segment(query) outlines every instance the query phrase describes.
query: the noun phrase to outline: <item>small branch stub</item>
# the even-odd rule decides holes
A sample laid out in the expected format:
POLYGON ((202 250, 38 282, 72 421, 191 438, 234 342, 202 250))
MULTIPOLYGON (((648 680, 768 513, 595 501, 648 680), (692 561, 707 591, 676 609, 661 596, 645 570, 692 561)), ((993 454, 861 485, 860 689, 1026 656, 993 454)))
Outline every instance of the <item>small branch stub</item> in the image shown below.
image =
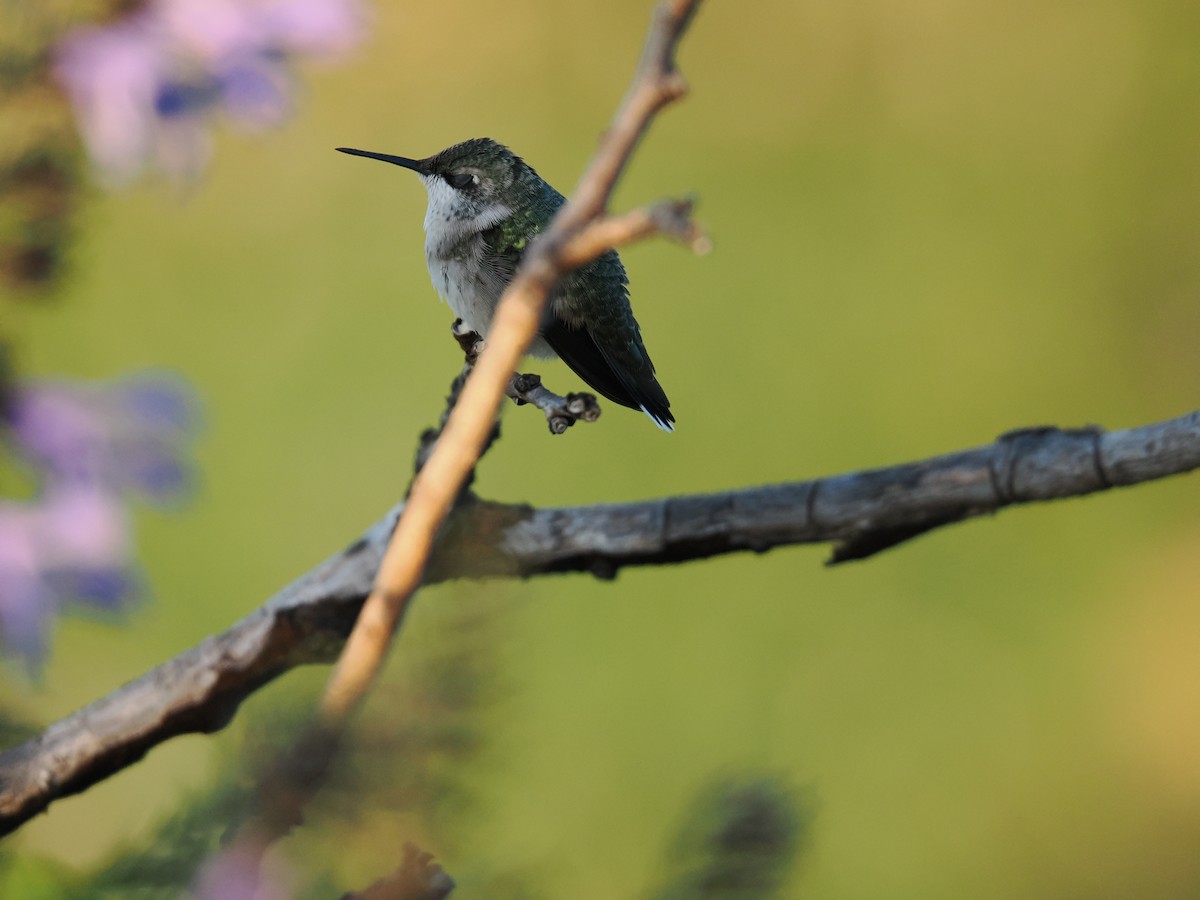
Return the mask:
POLYGON ((551 434, 562 434, 578 421, 593 422, 599 418, 601 410, 596 397, 589 393, 573 393, 563 396, 557 394, 544 387, 539 376, 535 374, 516 374, 510 382, 506 393, 518 405, 534 405, 545 414, 551 434))
MULTIPOLYGON (((594 394, 583 392, 560 395, 545 387, 539 375, 531 373, 515 373, 509 381, 505 391, 506 395, 518 405, 532 405, 544 412, 551 434, 563 434, 577 422, 595 422, 601 414, 601 408, 594 394)), ((480 336, 463 325, 462 320, 458 318, 452 326, 452 333, 464 353, 466 361, 462 379, 469 373, 482 350, 484 342, 480 336)), ((456 391, 451 397, 456 400, 456 391)))

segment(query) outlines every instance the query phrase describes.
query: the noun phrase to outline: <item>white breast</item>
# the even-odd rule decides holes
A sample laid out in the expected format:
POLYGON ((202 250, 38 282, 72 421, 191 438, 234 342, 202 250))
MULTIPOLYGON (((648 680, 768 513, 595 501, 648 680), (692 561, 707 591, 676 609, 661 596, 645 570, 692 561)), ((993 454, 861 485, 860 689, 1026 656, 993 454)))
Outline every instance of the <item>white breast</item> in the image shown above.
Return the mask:
POLYGON ((425 222, 427 264, 434 287, 456 315, 479 334, 486 335, 496 303, 505 285, 482 261, 483 241, 480 233, 504 220, 512 212, 506 205, 495 203, 480 208, 460 192, 452 188, 440 176, 422 176, 429 197, 425 222))
MULTIPOLYGON (((486 338, 496 305, 508 283, 483 260, 484 243, 481 233, 511 216, 511 209, 499 202, 480 207, 437 176, 422 176, 428 195, 428 206, 424 224, 426 235, 426 261, 434 287, 451 309, 471 329, 486 338)), ((539 337, 529 350, 534 356, 551 357, 555 354, 539 337)))
POLYGON ((456 316, 462 319, 468 327, 482 336, 486 336, 496 304, 505 286, 482 262, 479 254, 483 239, 461 243, 462 252, 456 256, 445 256, 427 240, 426 249, 427 264, 434 287, 456 316))

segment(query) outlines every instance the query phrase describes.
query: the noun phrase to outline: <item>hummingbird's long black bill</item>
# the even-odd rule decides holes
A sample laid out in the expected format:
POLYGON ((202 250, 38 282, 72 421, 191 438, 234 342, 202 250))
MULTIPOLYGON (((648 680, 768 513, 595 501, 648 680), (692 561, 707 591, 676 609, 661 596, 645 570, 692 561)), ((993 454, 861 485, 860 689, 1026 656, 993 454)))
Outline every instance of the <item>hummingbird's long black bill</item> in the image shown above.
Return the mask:
POLYGON ((350 148, 338 147, 338 151, 348 154, 382 161, 400 166, 411 170, 423 175, 428 173, 425 161, 412 159, 394 155, 373 152, 350 148))

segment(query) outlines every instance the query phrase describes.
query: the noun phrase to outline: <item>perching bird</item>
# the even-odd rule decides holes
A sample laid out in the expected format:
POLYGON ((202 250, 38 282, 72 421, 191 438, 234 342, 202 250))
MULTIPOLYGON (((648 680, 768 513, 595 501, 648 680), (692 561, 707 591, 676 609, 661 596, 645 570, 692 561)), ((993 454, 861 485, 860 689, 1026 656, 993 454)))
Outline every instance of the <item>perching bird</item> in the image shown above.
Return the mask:
MULTIPOLYGON (((423 160, 339 147, 341 152, 384 161, 415 171, 421 178, 429 195, 425 220, 427 265, 436 290, 468 328, 485 338, 498 300, 511 279, 529 241, 547 226, 566 199, 507 148, 485 137, 459 143, 423 160)), ((538 334, 529 351, 536 356, 558 356, 597 392, 623 406, 644 411, 660 428, 671 432, 675 420, 667 397, 657 380, 629 302, 627 275, 617 253, 611 250, 566 275, 548 300, 538 334)))

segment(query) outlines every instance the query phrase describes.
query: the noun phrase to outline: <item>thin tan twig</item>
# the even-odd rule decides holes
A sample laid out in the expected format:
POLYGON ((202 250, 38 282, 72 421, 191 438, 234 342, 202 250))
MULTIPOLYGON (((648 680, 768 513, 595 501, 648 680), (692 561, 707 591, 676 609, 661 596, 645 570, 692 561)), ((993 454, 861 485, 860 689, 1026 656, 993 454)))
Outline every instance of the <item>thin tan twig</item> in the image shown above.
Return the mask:
MULTIPOLYGON (((320 707, 326 725, 338 726, 365 697, 385 658, 395 630, 419 584, 438 532, 486 442, 508 382, 536 333, 543 305, 558 278, 572 267, 588 260, 578 247, 568 263, 563 251, 586 225, 602 215, 613 188, 637 143, 657 111, 685 93, 686 85, 674 64, 674 51, 700 0, 664 0, 656 7, 653 23, 631 87, 571 199, 562 208, 545 233, 532 242, 517 273, 496 309, 485 347, 427 463, 413 482, 408 502, 380 566, 375 583, 327 686, 320 707)), ((594 256, 608 248, 593 244, 594 256)))

